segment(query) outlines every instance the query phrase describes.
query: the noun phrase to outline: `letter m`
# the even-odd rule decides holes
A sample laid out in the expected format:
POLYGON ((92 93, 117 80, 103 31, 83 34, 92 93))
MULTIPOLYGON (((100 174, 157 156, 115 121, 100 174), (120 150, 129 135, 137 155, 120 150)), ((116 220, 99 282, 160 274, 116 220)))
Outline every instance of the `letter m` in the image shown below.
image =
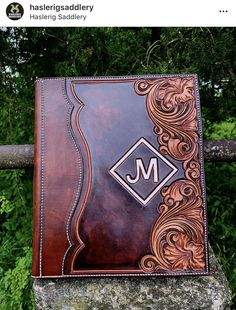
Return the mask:
POLYGON ((153 180, 156 184, 159 180, 158 175, 158 165, 157 158, 151 158, 148 165, 147 169, 146 170, 143 162, 142 159, 137 159, 135 160, 136 164, 136 175, 137 176, 133 177, 130 175, 126 175, 126 178, 128 182, 132 184, 133 184, 140 180, 141 174, 145 180, 151 179, 150 178, 153 171, 153 180))

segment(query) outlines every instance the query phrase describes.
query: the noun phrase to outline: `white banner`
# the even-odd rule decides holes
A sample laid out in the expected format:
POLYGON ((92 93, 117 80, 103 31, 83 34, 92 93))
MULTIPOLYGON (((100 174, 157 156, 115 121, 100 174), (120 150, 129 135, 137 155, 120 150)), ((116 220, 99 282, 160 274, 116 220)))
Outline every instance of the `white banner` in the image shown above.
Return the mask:
POLYGON ((236 0, 199 0, 195 1, 185 0, 171 0, 167 1, 149 0, 142 1, 134 0, 86 0, 62 1, 49 0, 45 1, 38 1, 21 0, 15 2, 0 0, 0 27, 15 26, 43 27, 58 26, 78 27, 89 26, 166 26, 236 26, 236 0))

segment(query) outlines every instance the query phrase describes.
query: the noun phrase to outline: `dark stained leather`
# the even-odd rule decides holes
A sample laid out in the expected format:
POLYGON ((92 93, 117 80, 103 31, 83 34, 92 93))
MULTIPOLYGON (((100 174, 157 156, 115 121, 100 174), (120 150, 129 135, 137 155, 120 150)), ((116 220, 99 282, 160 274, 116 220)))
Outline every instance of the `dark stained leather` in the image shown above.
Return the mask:
POLYGON ((203 165, 201 121, 197 80, 195 75, 154 75, 150 76, 85 78, 50 78, 37 80, 35 91, 35 157, 34 192, 33 277, 101 276, 108 275, 161 275, 208 274, 206 208, 203 165))

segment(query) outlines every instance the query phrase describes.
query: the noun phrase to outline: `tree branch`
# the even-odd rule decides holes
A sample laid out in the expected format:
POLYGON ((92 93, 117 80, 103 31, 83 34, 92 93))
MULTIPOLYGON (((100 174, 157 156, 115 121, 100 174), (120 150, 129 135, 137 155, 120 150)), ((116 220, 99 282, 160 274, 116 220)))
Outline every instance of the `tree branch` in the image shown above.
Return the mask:
MULTIPOLYGON (((28 168, 32 168, 34 163, 34 145, 27 144, 25 145, 4 145, 0 146, 0 169, 9 169, 28 168)), ((204 160, 207 162, 236 162, 236 140, 204 140, 204 160)))

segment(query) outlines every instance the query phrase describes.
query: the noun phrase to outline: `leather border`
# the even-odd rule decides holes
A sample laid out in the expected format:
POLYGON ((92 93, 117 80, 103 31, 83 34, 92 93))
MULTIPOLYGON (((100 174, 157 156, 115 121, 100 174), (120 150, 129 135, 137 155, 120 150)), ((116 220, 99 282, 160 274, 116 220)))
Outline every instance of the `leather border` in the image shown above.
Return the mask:
MULTIPOLYGON (((131 81, 135 81, 142 78, 146 79, 148 78, 152 79, 159 78, 163 77, 163 78, 192 77, 195 82, 195 88, 196 108, 198 115, 197 119, 199 128, 199 138, 198 142, 199 146, 199 160, 201 167, 201 185, 203 193, 203 202, 204 218, 205 240, 205 248, 206 270, 202 272, 173 272, 175 273, 169 272, 168 274, 160 273, 155 273, 151 274, 145 272, 140 274, 140 270, 130 270, 132 273, 129 272, 129 270, 105 270, 101 272, 100 270, 92 270, 80 271, 81 273, 77 272, 73 274, 63 274, 60 276, 43 276, 41 270, 38 276, 32 276, 38 278, 44 278, 67 277, 79 277, 102 276, 168 276, 172 275, 176 276, 181 275, 203 275, 208 274, 209 269, 208 264, 207 251, 207 226, 206 207, 205 188, 204 183, 205 185, 203 166, 204 165, 203 160, 202 132, 200 112, 200 103, 198 89, 197 76, 193 75, 170 75, 150 75, 132 76, 110 77, 94 77, 76 78, 66 78, 66 82, 79 83, 92 83, 123 82, 120 80, 124 79, 124 82, 131 81), (85 276, 84 271, 86 274, 85 276)), ((42 227, 42 223, 40 221, 40 227, 42 227)), ((40 206, 40 213, 42 209, 40 206)), ((61 78, 55 78, 56 80, 61 78)))

